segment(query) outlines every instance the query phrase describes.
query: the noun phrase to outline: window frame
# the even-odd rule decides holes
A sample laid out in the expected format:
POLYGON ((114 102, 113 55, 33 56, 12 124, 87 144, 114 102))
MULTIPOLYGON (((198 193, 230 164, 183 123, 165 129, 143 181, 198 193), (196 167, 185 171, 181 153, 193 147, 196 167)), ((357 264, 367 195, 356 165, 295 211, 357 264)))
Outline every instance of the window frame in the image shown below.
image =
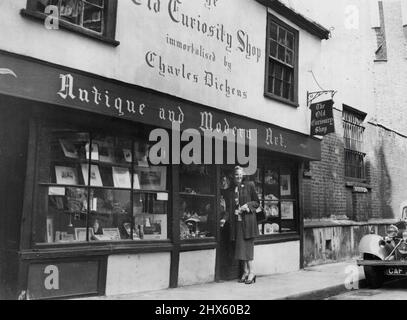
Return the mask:
MULTIPOLYGON (((127 124, 119 128, 117 124, 112 124, 112 127, 106 130, 102 125, 89 123, 90 118, 86 118, 81 121, 70 122, 69 120, 51 116, 50 118, 45 117, 33 119, 35 123, 35 134, 36 144, 32 146, 35 160, 35 164, 33 180, 33 201, 30 213, 31 217, 31 222, 29 227, 29 246, 27 249, 35 250, 52 249, 69 250, 69 248, 81 248, 85 247, 91 250, 99 250, 104 247, 110 248, 113 247, 126 250, 138 250, 143 247, 146 250, 155 250, 152 248, 163 248, 174 241, 174 235, 171 227, 171 223, 174 218, 172 206, 173 191, 171 186, 173 177, 171 165, 159 165, 166 167, 166 179, 167 183, 166 190, 156 192, 161 192, 168 193, 167 210, 167 238, 158 240, 148 239, 137 240, 133 239, 108 240, 91 241, 88 237, 86 241, 58 242, 49 243, 36 241, 38 232, 37 224, 39 220, 40 200, 40 188, 56 186, 56 184, 51 182, 41 182, 39 178, 39 139, 41 139, 41 131, 56 128, 56 124, 62 127, 66 126, 76 130, 89 132, 90 142, 92 142, 94 134, 98 134, 115 135, 119 137, 128 137, 134 145, 134 141, 146 138, 145 134, 140 130, 132 128, 127 124)), ((106 189, 113 189, 129 191, 131 202, 135 202, 133 198, 135 194, 142 194, 151 193, 151 190, 135 190, 132 188, 116 188, 112 186, 106 189)), ((86 182, 78 188, 89 190, 98 189, 86 182)), ((133 151, 133 161, 131 164, 131 173, 138 167, 135 163, 134 149, 133 151)), ((88 218, 92 216, 90 209, 88 209, 86 228, 93 228, 89 223, 88 218)), ((85 161, 89 165, 95 164, 90 157, 85 161)), ((128 213, 129 217, 133 217, 133 205, 131 211, 128 213)), ((67 117, 71 120, 77 117, 67 117)))
MULTIPOLYGON (((62 29, 82 35, 86 37, 104 42, 111 45, 116 46, 120 45, 120 42, 115 39, 116 35, 117 13, 117 8, 118 4, 117 0, 106 0, 105 6, 104 19, 105 23, 102 34, 69 22, 63 19, 59 19, 59 27, 62 29)), ((48 17, 45 13, 37 11, 36 8, 37 2, 40 0, 27 0, 26 9, 21 9, 21 15, 24 17, 31 18, 40 21, 44 21, 48 17)))
POLYGON ((299 107, 298 99, 299 59, 299 31, 286 23, 271 13, 269 11, 267 17, 266 40, 265 74, 264 97, 272 99, 294 107, 299 107), (269 73, 270 61, 272 58, 275 62, 287 67, 286 65, 278 60, 270 56, 270 30, 272 22, 292 33, 294 36, 294 52, 293 57, 294 61, 293 66, 293 91, 293 100, 284 98, 273 93, 268 90, 269 82, 269 73))
POLYGON ((366 166, 365 162, 366 154, 362 151, 364 144, 364 136, 365 128, 363 124, 367 114, 346 105, 343 105, 342 116, 342 124, 344 128, 343 140, 344 144, 344 175, 347 180, 366 181, 366 166), (346 132, 345 125, 353 126, 361 130, 361 140, 353 139, 350 137, 346 137, 346 132), (355 166, 354 163, 349 163, 349 158, 361 156, 361 167, 355 166), (353 122, 345 119, 345 113, 351 115, 360 121, 360 123, 353 122), (353 144, 356 144, 356 148, 352 148, 352 146, 348 146, 346 139, 351 141, 356 140, 353 144), (349 167, 353 173, 355 171, 358 176, 348 175, 349 171, 349 167))

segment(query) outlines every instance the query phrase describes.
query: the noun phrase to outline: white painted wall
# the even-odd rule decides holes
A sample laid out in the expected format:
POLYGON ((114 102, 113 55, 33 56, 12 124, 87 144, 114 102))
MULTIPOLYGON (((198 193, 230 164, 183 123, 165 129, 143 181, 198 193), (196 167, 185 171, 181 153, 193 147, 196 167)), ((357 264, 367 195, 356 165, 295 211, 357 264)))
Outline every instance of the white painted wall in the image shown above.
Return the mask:
POLYGON ((180 253, 178 286, 183 286, 204 283, 213 282, 215 279, 215 271, 216 249, 210 250, 205 250, 185 252, 180 253))
POLYGON ((279 243, 277 244, 261 245, 255 246, 254 256, 256 275, 268 275, 280 273, 285 273, 300 270, 300 241, 294 241, 292 242, 279 243))
POLYGON ((316 58, 318 62, 313 69, 315 77, 322 88, 326 90, 333 89, 339 91, 335 97, 335 107, 342 110, 342 104, 346 104, 369 114, 373 118, 375 109, 373 91, 373 71, 376 46, 376 36, 372 27, 378 25, 377 8, 377 0, 338 0, 334 1, 314 0, 281 0, 300 13, 305 15, 312 19, 316 20, 327 28, 331 30, 331 38, 327 41, 323 41, 320 57, 316 58))
POLYGON ((170 271, 170 253, 149 253, 147 254, 136 254, 114 255, 109 256, 108 259, 106 285, 106 294, 107 296, 165 289, 169 288, 170 271))
MULTIPOLYGON (((224 43, 194 30, 188 29, 172 21, 168 13, 168 0, 161 0, 161 10, 158 14, 147 9, 147 1, 141 0, 142 5, 138 6, 129 0, 118 1, 117 39, 122 43, 117 48, 62 30, 47 30, 42 23, 21 17, 19 10, 25 8, 26 0, 1 0, 0 5, 0 49, 37 58, 48 61, 164 92, 196 102, 268 122, 304 133, 309 133, 309 111, 306 107, 306 91, 316 89, 309 70, 317 70, 320 60, 321 40, 300 29, 300 75, 299 98, 300 108, 295 108, 264 97, 265 49, 267 8, 253 0, 219 0, 216 7, 206 8, 204 0, 182 0, 179 11, 212 25, 223 24, 226 31, 232 35, 232 47, 231 52, 226 51, 224 43), (199 76, 199 83, 173 76, 160 76, 157 70, 148 66, 145 58, 148 51, 154 51, 166 63, 179 67, 183 64, 188 71, 199 76), (247 92, 247 100, 233 96, 228 98, 225 94, 205 85, 203 79, 204 71, 210 71, 223 82, 227 79, 230 86, 247 92), (188 44, 192 42, 196 47, 202 45, 207 51, 215 53, 216 61, 212 62, 178 49, 165 43, 167 35, 188 44), (261 50, 261 56, 259 60, 252 58, 248 59, 238 50, 239 44, 236 33, 241 30, 248 34, 250 43, 261 50), (224 66, 224 56, 233 65, 230 72, 224 66)), ((327 88, 332 84, 326 83, 327 88)))

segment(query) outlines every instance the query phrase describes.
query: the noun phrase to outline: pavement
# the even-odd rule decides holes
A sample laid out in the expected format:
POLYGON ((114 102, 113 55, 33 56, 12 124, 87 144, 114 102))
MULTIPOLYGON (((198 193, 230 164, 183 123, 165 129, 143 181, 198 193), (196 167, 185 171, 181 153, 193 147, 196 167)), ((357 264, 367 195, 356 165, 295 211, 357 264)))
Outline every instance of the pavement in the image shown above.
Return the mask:
POLYGON ((249 285, 238 283, 234 281, 215 282, 211 283, 187 286, 178 288, 147 292, 113 296, 104 296, 83 298, 75 300, 317 300, 345 293, 364 286, 364 275, 363 268, 356 265, 356 259, 351 261, 308 267, 299 271, 281 274, 276 274, 268 276, 258 276, 256 283, 249 285))

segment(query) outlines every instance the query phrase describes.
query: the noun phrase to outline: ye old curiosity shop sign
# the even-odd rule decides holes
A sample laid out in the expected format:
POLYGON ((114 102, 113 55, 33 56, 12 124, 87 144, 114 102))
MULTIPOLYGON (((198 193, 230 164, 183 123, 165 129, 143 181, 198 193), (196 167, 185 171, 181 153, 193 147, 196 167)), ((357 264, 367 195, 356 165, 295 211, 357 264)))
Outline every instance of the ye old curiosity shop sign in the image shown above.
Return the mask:
POLYGON ((320 102, 312 104, 310 107, 311 111, 311 135, 316 135, 323 136, 335 132, 333 112, 333 104, 334 104, 333 100, 329 100, 320 102))
MULTIPOLYGON (((263 54, 259 45, 255 43, 255 32, 253 28, 233 24, 242 22, 238 19, 233 19, 220 15, 219 7, 227 7, 227 2, 219 0, 131 0, 136 5, 138 14, 142 15, 153 24, 148 37, 156 40, 155 44, 147 40, 148 45, 142 47, 140 51, 143 52, 144 70, 156 76, 152 79, 163 81, 171 85, 175 82, 185 83, 190 89, 195 88, 204 93, 209 90, 213 93, 240 100, 249 100, 250 83, 238 80, 247 77, 247 68, 253 64, 260 64, 263 54)), ((135 35, 143 38, 143 33, 135 35)))

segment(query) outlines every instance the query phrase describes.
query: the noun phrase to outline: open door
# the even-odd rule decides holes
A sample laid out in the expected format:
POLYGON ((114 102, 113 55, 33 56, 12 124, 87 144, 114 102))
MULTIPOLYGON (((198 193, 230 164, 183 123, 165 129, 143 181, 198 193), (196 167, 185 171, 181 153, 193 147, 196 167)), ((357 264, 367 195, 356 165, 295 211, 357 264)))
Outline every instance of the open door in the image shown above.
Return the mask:
MULTIPOLYGON (((220 231, 219 247, 220 280, 230 280, 237 279, 240 275, 240 266, 239 261, 234 259, 234 242, 230 241, 230 231, 229 224, 228 221, 220 231)), ((224 210, 224 204, 222 199, 225 199, 225 194, 232 180, 233 170, 233 166, 225 166, 221 168, 221 173, 220 175, 221 179, 220 183, 221 205, 222 210, 224 210)))

